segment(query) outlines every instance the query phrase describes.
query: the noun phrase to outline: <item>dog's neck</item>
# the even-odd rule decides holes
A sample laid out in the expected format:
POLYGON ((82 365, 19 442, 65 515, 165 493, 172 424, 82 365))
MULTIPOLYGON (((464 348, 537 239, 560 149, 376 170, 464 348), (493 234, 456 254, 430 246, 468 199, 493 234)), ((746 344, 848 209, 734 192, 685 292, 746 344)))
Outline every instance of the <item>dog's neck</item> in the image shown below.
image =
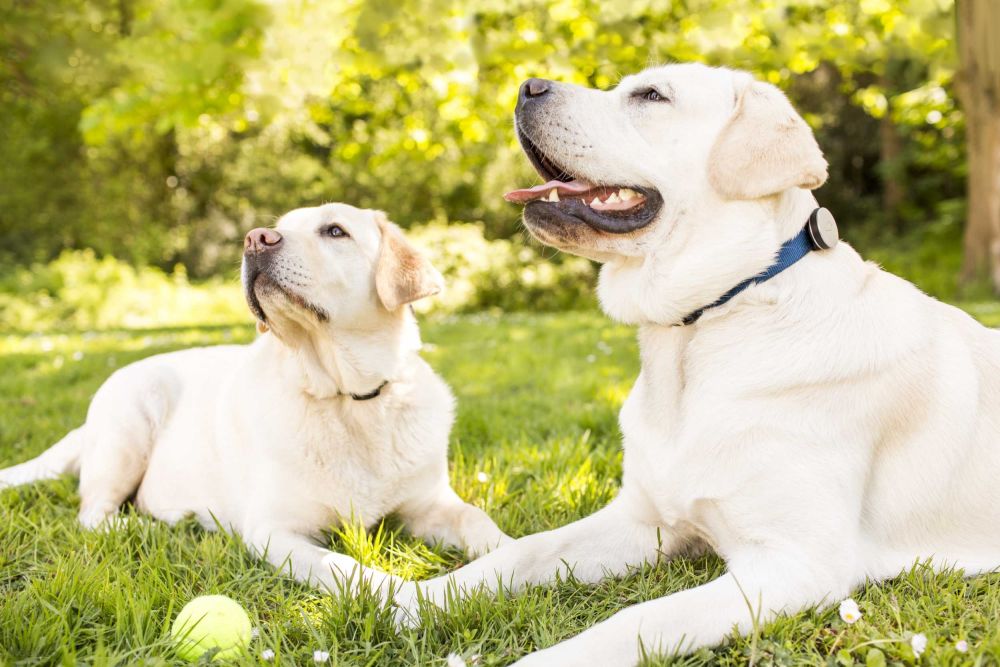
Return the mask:
POLYGON ((782 241, 792 238, 802 230, 811 214, 819 205, 816 198, 810 190, 794 189, 785 192, 777 198, 775 206, 775 218, 778 224, 782 241))
POLYGON ((308 334, 293 347, 285 347, 284 353, 291 356, 293 372, 305 393, 317 399, 343 398, 350 401, 352 396, 365 396, 380 388, 387 381, 391 384, 406 381, 409 375, 406 366, 421 346, 416 320, 406 307, 397 312, 385 314, 376 325, 369 328, 341 327, 331 326, 308 334))
POLYGON ((602 267, 598 292, 604 310, 612 318, 631 325, 674 326, 691 313, 712 303, 737 284, 762 272, 772 264, 782 244, 800 232, 818 203, 809 190, 793 189, 774 197, 750 202, 728 202, 680 215, 668 228, 674 239, 643 257, 625 258, 607 263, 602 267), (687 218, 694 215, 713 220, 712 225, 693 226, 687 218))

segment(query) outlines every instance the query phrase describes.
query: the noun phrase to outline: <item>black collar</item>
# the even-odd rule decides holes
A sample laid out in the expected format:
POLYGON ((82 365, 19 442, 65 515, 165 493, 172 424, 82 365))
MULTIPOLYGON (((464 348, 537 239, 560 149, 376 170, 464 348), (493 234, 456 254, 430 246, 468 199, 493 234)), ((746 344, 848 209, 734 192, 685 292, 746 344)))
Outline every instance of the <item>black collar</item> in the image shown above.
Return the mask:
MULTIPOLYGON (((350 393, 351 398, 356 401, 366 401, 378 397, 383 389, 388 385, 389 381, 387 378, 375 389, 369 393, 361 394, 350 393)), ((342 392, 340 395, 344 395, 342 392)))

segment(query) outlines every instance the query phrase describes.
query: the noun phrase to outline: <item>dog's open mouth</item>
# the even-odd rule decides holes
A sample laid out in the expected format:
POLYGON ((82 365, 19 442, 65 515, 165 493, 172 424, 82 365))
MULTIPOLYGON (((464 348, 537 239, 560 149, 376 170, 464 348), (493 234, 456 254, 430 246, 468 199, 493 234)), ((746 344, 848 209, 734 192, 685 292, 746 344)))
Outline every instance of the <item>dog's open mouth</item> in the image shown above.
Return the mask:
POLYGON ((526 212, 531 209, 559 217, 569 217, 577 219, 598 230, 611 233, 628 233, 644 227, 653 221, 664 201, 657 190, 636 185, 598 185, 574 176, 569 170, 546 155, 518 125, 517 135, 523 149, 536 170, 546 183, 529 188, 514 190, 505 194, 506 201, 527 205, 526 212))

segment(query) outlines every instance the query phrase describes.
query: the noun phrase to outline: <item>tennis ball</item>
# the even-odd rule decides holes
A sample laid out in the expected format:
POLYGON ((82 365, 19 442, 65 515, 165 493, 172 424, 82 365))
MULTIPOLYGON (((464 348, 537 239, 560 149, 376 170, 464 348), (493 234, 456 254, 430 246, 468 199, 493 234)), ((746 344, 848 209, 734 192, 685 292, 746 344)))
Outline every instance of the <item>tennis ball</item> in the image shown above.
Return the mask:
POLYGON ((182 658, 189 661, 197 661, 203 654, 214 649, 218 649, 213 658, 229 658, 238 655, 250 641, 252 630, 250 618, 240 604, 228 597, 221 595, 207 595, 194 598, 183 607, 172 624, 171 633, 177 645, 177 654, 182 658))

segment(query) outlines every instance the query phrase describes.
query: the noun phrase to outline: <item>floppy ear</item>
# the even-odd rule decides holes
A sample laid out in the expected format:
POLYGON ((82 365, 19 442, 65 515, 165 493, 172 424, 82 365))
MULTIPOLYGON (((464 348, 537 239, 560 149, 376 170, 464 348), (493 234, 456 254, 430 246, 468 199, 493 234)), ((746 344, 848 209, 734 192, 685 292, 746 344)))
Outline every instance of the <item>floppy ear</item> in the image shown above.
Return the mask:
POLYGON ((729 199, 750 200, 772 195, 794 187, 812 189, 820 187, 827 179, 827 163, 809 127, 794 109, 781 91, 770 84, 753 81, 742 90, 732 117, 719 135, 709 155, 708 177, 711 184, 721 195, 729 199))
POLYGON ((403 305, 440 292, 443 287, 443 279, 440 274, 423 255, 407 242, 398 226, 388 220, 383 212, 375 211, 375 219, 381 231, 382 241, 375 273, 375 284, 378 297, 386 309, 393 311, 403 305))

